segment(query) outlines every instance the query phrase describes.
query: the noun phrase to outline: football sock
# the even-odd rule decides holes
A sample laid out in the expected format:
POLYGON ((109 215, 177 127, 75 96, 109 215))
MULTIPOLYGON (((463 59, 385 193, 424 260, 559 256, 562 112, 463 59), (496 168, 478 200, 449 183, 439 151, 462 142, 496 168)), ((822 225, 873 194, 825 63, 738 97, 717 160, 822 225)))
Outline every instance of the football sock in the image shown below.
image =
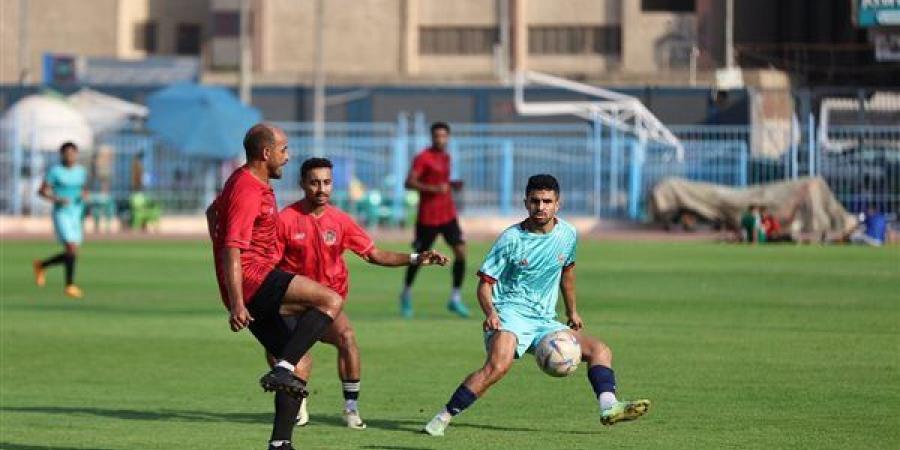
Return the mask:
POLYGON ((275 392, 275 417, 274 417, 272 434, 270 439, 274 446, 279 446, 274 442, 281 441, 290 442, 301 404, 301 401, 289 394, 282 392, 275 392))
POLYGON ((615 394, 615 377, 612 369, 602 365, 596 365, 589 368, 587 375, 596 396, 600 400, 602 409, 606 409, 616 402, 615 394), (612 394, 610 395, 602 395, 604 394, 612 394))
POLYGON ((477 400, 477 396, 467 387, 463 384, 461 384, 452 395, 445 407, 447 412, 453 416, 457 415, 472 405, 477 400))
POLYGON ((41 262, 41 266, 45 268, 53 265, 63 263, 65 260, 67 253, 63 252, 46 259, 41 262))
POLYGON ((460 288, 463 282, 463 279, 465 272, 466 261, 465 258, 456 258, 453 264, 452 271, 452 286, 456 289, 460 288))
POLYGON ((615 405, 618 401, 614 393, 610 392, 602 392, 598 398, 600 409, 603 410, 610 408, 615 405))
POLYGON ((407 285, 407 286, 404 287, 401 293, 401 297, 409 299, 408 298, 410 297, 411 293, 411 287, 407 285))
POLYGON ((294 365, 298 363, 302 357, 315 343, 318 339, 331 324, 333 320, 330 316, 315 308, 308 310, 298 317, 296 325, 287 342, 283 351, 282 359, 287 361, 294 365))
POLYGON ((357 404, 360 391, 360 380, 343 380, 342 383, 343 394, 345 401, 345 410, 352 411, 356 411, 358 408, 357 404))
POLYGON ((274 366, 283 368, 291 372, 295 371, 295 366, 289 362, 284 360, 281 360, 274 366))
POLYGON ((67 286, 73 284, 76 258, 75 255, 66 253, 64 258, 65 272, 65 282, 67 286))
POLYGON ((420 267, 419 265, 409 265, 406 270, 405 279, 405 285, 407 288, 412 285, 416 277, 418 271, 420 267))
POLYGON ((453 288, 452 291, 450 301, 454 303, 460 303, 461 301, 461 293, 459 288, 453 288))

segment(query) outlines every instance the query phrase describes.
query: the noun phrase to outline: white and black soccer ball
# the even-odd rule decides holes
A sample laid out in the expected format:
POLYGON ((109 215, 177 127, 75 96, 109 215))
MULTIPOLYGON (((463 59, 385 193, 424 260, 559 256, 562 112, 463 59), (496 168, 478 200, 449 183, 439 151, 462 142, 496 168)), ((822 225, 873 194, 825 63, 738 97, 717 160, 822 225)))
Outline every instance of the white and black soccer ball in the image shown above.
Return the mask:
POLYGON ((534 353, 537 364, 543 372, 551 376, 558 377, 564 377, 570 374, 576 370, 581 360, 581 347, 575 334, 568 330, 560 330, 549 334, 542 339, 536 347, 534 353))

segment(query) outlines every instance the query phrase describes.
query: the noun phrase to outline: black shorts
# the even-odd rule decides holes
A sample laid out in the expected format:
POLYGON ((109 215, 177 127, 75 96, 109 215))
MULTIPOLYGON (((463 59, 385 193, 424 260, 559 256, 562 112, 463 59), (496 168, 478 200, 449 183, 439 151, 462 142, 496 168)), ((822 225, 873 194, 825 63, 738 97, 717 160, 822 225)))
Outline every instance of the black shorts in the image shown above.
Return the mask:
POLYGON ((440 225, 433 226, 431 225, 424 225, 418 222, 416 224, 414 241, 412 245, 416 252, 420 252, 431 249, 436 239, 439 234, 443 236, 446 243, 450 246, 455 246, 465 242, 463 238, 462 231, 456 218, 448 222, 440 225))
POLYGON ((295 317, 283 317, 280 313, 280 308, 285 294, 294 275, 274 268, 267 276, 247 306, 248 311, 254 320, 248 327, 251 332, 270 354, 280 357, 284 347, 294 328, 295 324, 295 317))

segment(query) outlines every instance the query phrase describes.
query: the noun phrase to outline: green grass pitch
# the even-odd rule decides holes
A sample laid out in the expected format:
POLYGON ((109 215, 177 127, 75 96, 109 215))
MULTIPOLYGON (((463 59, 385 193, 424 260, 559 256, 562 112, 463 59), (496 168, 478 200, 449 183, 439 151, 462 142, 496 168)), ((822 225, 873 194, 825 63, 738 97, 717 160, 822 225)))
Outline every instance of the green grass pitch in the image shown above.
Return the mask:
MULTIPOLYGON (((361 410, 370 428, 360 432, 341 427, 341 396, 332 347, 316 346, 311 405, 312 424, 295 432, 298 449, 413 449, 834 448, 900 448, 900 250, 839 247, 748 247, 706 243, 582 242, 578 257, 579 308, 590 332, 611 344, 621 397, 650 397, 655 405, 646 419, 609 428, 601 427, 583 366, 569 378, 555 379, 541 374, 530 356, 517 363, 505 379, 454 422, 443 439, 416 433, 467 374, 483 361, 481 318, 457 320, 444 311, 450 269, 424 269, 415 289, 416 319, 400 320, 395 302, 403 271, 366 266, 350 255, 352 284, 348 310, 355 325, 363 356, 361 410)), ((230 333, 214 282, 205 242, 89 242, 80 258, 77 277, 87 295, 81 302, 62 297, 61 269, 52 269, 45 289, 33 287, 29 261, 58 250, 52 242, 2 242, 0 304, 0 449, 21 450, 222 448, 227 449, 264 449, 270 427, 271 395, 262 393, 255 381, 264 370, 262 352, 248 332, 230 333)), ((468 271, 473 274, 488 244, 472 243, 468 271)), ((466 283, 466 301, 474 308, 474 275, 466 283)))

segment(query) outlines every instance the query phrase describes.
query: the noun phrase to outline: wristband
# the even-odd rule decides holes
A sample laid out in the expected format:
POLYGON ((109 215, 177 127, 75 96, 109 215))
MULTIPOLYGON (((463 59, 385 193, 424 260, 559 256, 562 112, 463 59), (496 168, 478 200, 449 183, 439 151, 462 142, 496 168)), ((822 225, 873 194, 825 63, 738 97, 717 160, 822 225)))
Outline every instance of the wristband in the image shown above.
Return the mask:
POLYGON ((417 265, 419 262, 419 253, 411 253, 409 256, 409 261, 410 265, 417 265))

